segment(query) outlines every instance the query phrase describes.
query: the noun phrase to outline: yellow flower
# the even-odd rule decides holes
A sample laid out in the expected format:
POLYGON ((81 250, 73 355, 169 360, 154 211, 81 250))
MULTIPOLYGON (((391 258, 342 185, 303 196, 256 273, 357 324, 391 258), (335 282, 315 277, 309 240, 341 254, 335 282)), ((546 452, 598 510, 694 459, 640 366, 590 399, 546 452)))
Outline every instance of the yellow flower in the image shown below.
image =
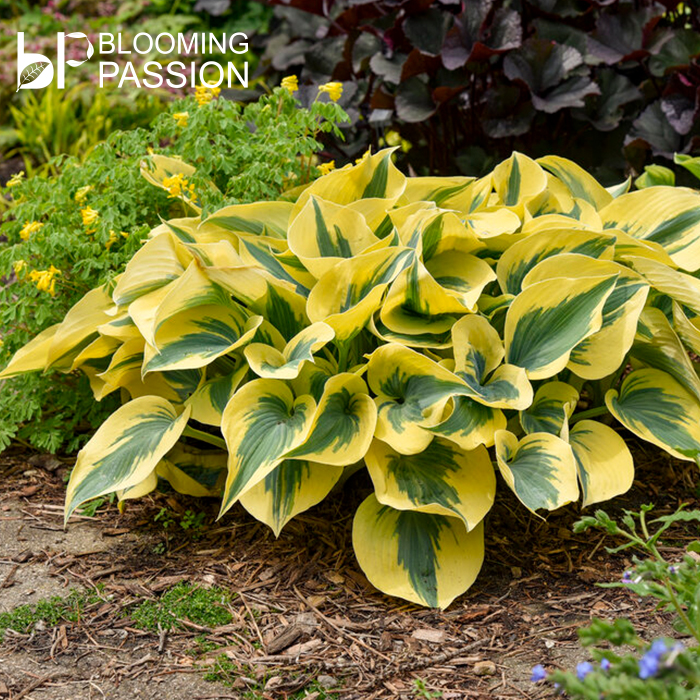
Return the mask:
POLYGON ((342 96, 343 88, 342 83, 338 82, 330 82, 320 86, 319 89, 319 93, 327 93, 330 99, 335 102, 342 96))
POLYGON ((13 268, 16 276, 19 277, 22 272, 26 269, 27 265, 26 261, 22 260, 19 260, 13 263, 13 268))
POLYGON ((187 182, 189 181, 180 173, 177 174, 163 179, 163 185, 167 190, 171 198, 180 197, 187 199, 195 199, 194 185, 187 182))
POLYGON ((10 188, 20 184, 23 180, 24 176, 24 171, 20 171, 19 173, 14 174, 6 184, 6 187, 10 188))
POLYGON ((118 237, 114 230, 110 230, 109 233, 109 238, 105 245, 105 249, 109 250, 114 243, 118 241, 118 237))
POLYGON ((80 205, 82 205, 86 200, 87 195, 93 188, 93 186, 86 186, 79 188, 76 192, 74 196, 74 201, 80 205))
MULTIPOLYGON (((95 210, 89 206, 80 210, 80 214, 81 212, 82 222, 85 227, 90 227, 99 220, 99 212, 95 210)), ((88 232, 94 232, 94 228, 88 232)))
POLYGON ((368 149, 360 158, 356 159, 355 164, 359 164, 361 163, 367 158, 371 155, 371 149, 368 149))
POLYGON ((318 168, 322 176, 326 175, 332 171, 336 168, 334 159, 330 162, 319 165, 318 168))
POLYGON ((218 97, 221 91, 219 87, 212 87, 201 85, 195 88, 195 99, 200 107, 211 102, 213 99, 218 97))
POLYGON ((179 112, 172 115, 178 127, 186 127, 188 123, 188 119, 189 115, 188 112, 179 112))
POLYGON ((30 274, 30 280, 35 283, 38 290, 46 292, 51 296, 55 296, 55 276, 63 274, 51 264, 49 270, 33 270, 30 274))
POLYGON ((44 224, 40 222, 29 222, 27 221, 20 231, 20 236, 22 240, 27 241, 33 233, 35 233, 42 228, 44 224))
POLYGON ((286 77, 282 79, 281 83, 281 87, 285 89, 292 94, 298 90, 298 79, 296 75, 292 75, 286 77))

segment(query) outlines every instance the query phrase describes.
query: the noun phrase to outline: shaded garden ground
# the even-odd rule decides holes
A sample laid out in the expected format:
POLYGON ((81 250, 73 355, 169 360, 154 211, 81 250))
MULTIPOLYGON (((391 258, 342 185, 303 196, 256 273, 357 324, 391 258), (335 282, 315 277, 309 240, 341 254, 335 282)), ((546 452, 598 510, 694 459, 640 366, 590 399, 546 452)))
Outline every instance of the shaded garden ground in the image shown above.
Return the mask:
MULTIPOLYGON (((607 555, 601 533, 571 534, 580 507, 569 506, 543 520, 531 515, 502 489, 487 522, 486 562, 477 583, 445 612, 430 611, 383 596, 369 585, 354 559, 351 543, 352 513, 369 486, 359 474, 339 494, 287 525, 279 539, 238 507, 216 524, 217 503, 164 493, 129 503, 124 515, 106 502, 93 516, 74 516, 65 532, 62 525, 63 480, 70 461, 6 451, 0 458, 0 621, 35 621, 27 634, 8 629, 0 646, 0 699, 95 698, 281 699, 292 698, 539 698, 550 692, 528 681, 533 664, 572 666, 587 657, 577 642, 576 629, 593 617, 629 616, 650 638, 669 632, 664 615, 626 591, 595 587, 596 582, 618 580, 630 561, 627 553, 607 555), (52 598, 62 596, 33 613, 19 606, 52 598)), ((607 507, 611 515, 653 501, 658 515, 672 510, 682 501, 698 508, 696 468, 645 446, 635 447, 638 470, 634 489, 607 507)), ((663 552, 672 559, 681 557, 685 541, 697 538, 697 525, 672 532, 663 552)))

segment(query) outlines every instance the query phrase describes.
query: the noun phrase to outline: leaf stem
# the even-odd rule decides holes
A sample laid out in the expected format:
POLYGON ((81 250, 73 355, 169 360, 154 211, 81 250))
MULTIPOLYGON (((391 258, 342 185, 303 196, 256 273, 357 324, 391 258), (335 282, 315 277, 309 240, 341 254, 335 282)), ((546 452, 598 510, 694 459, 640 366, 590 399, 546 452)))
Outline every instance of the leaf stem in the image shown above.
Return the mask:
POLYGON ((190 437, 223 449, 228 449, 224 439, 218 437, 188 426, 183 431, 182 435, 186 437, 190 437))

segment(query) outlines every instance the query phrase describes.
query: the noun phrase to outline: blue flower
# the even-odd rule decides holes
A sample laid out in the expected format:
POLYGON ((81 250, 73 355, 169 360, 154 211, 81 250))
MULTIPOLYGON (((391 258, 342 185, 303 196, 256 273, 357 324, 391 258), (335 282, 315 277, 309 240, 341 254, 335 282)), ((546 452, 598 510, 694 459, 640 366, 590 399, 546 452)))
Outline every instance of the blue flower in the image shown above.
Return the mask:
POLYGON ((623 582, 627 583, 631 582, 631 572, 626 570, 623 574, 622 579, 623 582))
POLYGON ((668 651, 668 647, 663 639, 656 639, 652 644, 649 653, 659 658, 668 651))
POLYGON ((644 680, 653 677, 659 671, 659 657, 650 651, 645 654, 638 662, 639 670, 639 678, 644 680))
POLYGON ((669 573, 672 575, 674 575, 678 573, 679 569, 677 566, 673 565, 672 564, 669 568, 669 573))
POLYGON ((540 664, 536 664, 532 669, 531 682, 537 682, 545 679, 547 675, 545 668, 540 664))
POLYGON ((577 665, 576 670, 577 678, 580 680, 584 680, 587 675, 593 671, 593 665, 589 662, 582 662, 577 665))
POLYGON ((603 658, 600 663, 600 668, 605 672, 606 672, 610 669, 611 665, 610 661, 606 658, 603 658))

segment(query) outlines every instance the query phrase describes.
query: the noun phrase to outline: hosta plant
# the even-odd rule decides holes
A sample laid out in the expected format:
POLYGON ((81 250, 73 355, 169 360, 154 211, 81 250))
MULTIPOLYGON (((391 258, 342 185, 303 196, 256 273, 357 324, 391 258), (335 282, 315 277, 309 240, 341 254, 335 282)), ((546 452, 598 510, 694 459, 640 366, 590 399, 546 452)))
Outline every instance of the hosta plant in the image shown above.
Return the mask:
MULTIPOLYGON (((633 478, 633 456, 615 428, 622 426, 680 459, 697 461, 700 451, 700 383, 689 350, 700 355, 700 226, 700 193, 687 188, 655 187, 628 193, 626 184, 608 191, 572 162, 553 156, 535 161, 517 152, 485 177, 405 178, 385 150, 327 174, 285 200, 227 206, 205 219, 188 216, 159 224, 112 285, 91 290, 65 317, 18 352, 0 376, 40 370, 83 371, 98 400, 117 391, 124 402, 81 451, 67 489, 66 518, 84 501, 115 491, 121 500, 151 492, 160 477, 185 494, 221 497, 221 517, 238 503, 278 534, 291 518, 322 500, 351 468, 366 467, 375 488, 354 514, 353 541, 357 558, 368 579, 382 591, 424 605, 444 608, 474 582, 484 557, 483 522, 496 497, 497 477, 531 512, 549 511, 580 498, 586 506, 628 490, 633 478)), ((174 177, 178 162, 154 157, 146 174, 151 183, 174 177)))

